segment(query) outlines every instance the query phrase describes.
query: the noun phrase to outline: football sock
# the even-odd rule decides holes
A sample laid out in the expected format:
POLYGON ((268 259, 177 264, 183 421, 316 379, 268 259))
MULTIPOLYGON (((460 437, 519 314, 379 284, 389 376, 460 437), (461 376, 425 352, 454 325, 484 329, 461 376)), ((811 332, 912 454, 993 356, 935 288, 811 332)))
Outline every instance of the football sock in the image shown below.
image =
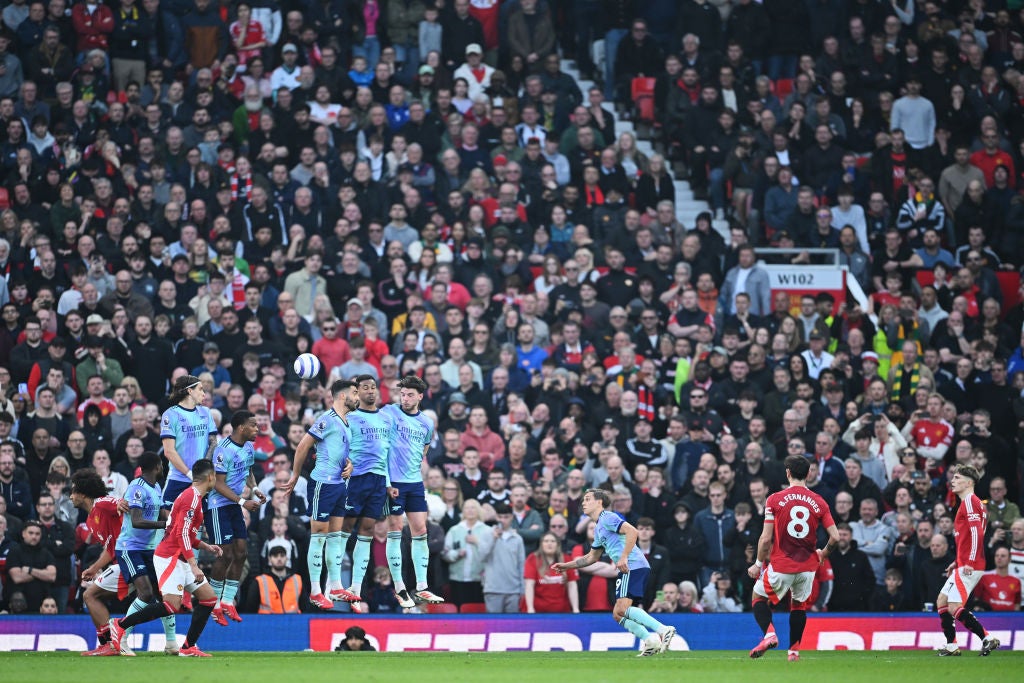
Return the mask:
POLYGON ((216 580, 211 578, 209 581, 210 585, 213 590, 215 595, 218 600, 221 599, 224 589, 225 582, 222 580, 216 580))
POLYGON ((390 531, 387 533, 386 548, 386 554, 395 591, 399 592, 405 589, 402 567, 401 531, 390 531))
POLYGON ((176 618, 174 614, 167 615, 161 619, 165 635, 166 644, 177 645, 176 628, 176 618))
POLYGON ((327 538, 325 556, 325 562, 327 563, 328 577, 328 585, 332 588, 341 587, 341 566, 345 550, 350 534, 343 531, 329 532, 327 538))
POLYGON ((630 620, 639 623, 647 629, 651 631, 658 632, 665 626, 662 624, 641 608, 635 606, 627 608, 626 617, 630 620))
POLYGON ((945 636, 947 644, 954 644, 956 641, 956 632, 954 619, 952 614, 949 613, 948 608, 944 607, 938 609, 943 632, 945 636))
MULTIPOLYGON (((136 597, 136 598, 129 607, 126 613, 126 616, 129 616, 144 609, 149 603, 142 601, 141 598, 136 597)), ((126 629, 126 634, 130 632, 130 629, 126 629)))
POLYGON ((638 638, 642 643, 650 636, 650 632, 640 624, 626 617, 619 622, 621 626, 638 638))
POLYGON ((97 629, 97 641, 99 645, 102 645, 108 643, 110 639, 109 624, 104 624, 103 626, 97 629))
POLYGON ((307 564, 310 576, 310 591, 312 595, 318 595, 322 593, 322 576, 324 549, 327 538, 327 534, 321 533, 315 533, 311 535, 309 547, 307 553, 307 564))
POLYGON ((768 602, 764 600, 755 600, 752 606, 752 610, 756 621, 765 636, 772 627, 772 613, 768 602))
POLYGON ((369 536, 357 535, 357 541, 353 554, 352 586, 351 590, 357 594, 360 594, 362 586, 368 566, 370 557, 370 546, 372 538, 369 536))
POLYGON ((988 634, 972 612, 962 607, 956 613, 955 618, 961 622, 970 631, 980 638, 985 638, 988 634))
POLYGON ((123 629, 127 630, 134 626, 173 614, 173 610, 165 603, 161 601, 149 604, 144 608, 119 620, 118 623, 123 629))
POLYGON ((224 583, 224 587, 223 594, 221 598, 221 603, 233 605, 235 601, 239 588, 239 581, 227 580, 224 583))
POLYGON ((411 537, 411 552, 415 573, 417 591, 426 590, 428 586, 427 581, 427 573, 429 562, 428 536, 424 535, 411 537))
POLYGON ((190 647, 196 646, 197 642, 203 631, 216 603, 216 599, 201 601, 195 605, 189 629, 186 637, 185 646, 190 647))
POLYGON ((802 609, 798 610, 791 610, 789 619, 790 629, 790 651, 798 650, 801 642, 807 619, 805 610, 802 609))

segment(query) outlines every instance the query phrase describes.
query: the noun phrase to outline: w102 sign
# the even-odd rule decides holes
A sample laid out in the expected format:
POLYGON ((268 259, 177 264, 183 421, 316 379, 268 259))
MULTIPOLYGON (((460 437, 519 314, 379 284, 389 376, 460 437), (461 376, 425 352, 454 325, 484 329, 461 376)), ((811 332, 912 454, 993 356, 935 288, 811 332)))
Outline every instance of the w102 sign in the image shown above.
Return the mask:
POLYGON ((790 312, 795 315, 799 312, 800 297, 807 294, 815 295, 821 292, 828 292, 834 297, 837 305, 846 300, 846 272, 842 269, 830 266, 799 266, 763 265, 769 276, 770 287, 773 299, 776 292, 785 291, 790 297, 790 312))

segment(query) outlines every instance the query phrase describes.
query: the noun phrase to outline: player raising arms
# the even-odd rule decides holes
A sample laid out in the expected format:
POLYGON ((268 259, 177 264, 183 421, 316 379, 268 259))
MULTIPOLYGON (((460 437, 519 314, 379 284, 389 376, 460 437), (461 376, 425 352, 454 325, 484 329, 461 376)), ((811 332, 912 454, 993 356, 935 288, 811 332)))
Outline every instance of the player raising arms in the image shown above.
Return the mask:
POLYGON ((956 559, 946 570, 949 578, 940 591, 936 603, 947 645, 938 650, 939 656, 960 656, 961 652, 956 642, 956 630, 954 620, 958 620, 982 641, 980 656, 986 656, 1000 647, 1000 641, 985 630, 973 613, 965 608, 971 593, 982 578, 986 566, 984 541, 987 523, 987 509, 973 491, 981 475, 975 467, 967 465, 959 465, 950 481, 950 489, 959 499, 960 503, 954 519, 954 534, 956 541, 956 559))
POLYGON ((217 429, 208 408, 202 405, 207 395, 198 377, 186 375, 175 380, 168 402, 172 406, 163 413, 161 420, 161 435, 165 456, 171 465, 163 496, 163 506, 169 509, 182 491, 186 490, 191 483, 190 470, 194 463, 210 454, 217 443, 218 438, 217 429))
POLYGON ((170 522, 165 535, 154 552, 154 563, 163 600, 121 619, 110 619, 111 648, 119 652, 126 629, 175 613, 181 605, 183 590, 192 594, 199 602, 194 607, 190 626, 179 656, 192 657, 210 657, 199 649, 197 643, 218 600, 198 565, 194 549, 199 548, 220 557, 222 553, 221 547, 198 541, 198 535, 203 523, 202 499, 215 488, 216 476, 213 462, 201 458, 193 464, 191 485, 182 492, 174 502, 170 514, 170 522))
POLYGON ((96 627, 98 643, 97 648, 83 653, 87 655, 116 655, 118 651, 109 649, 109 629, 106 623, 109 613, 103 602, 115 596, 125 597, 128 593, 128 588, 122 578, 118 564, 111 564, 116 556, 116 543, 122 527, 122 514, 128 510, 128 505, 124 500, 108 496, 106 485, 101 476, 93 468, 84 468, 72 474, 70 498, 74 506, 86 513, 86 525, 93 539, 102 545, 101 554, 94 563, 82 572, 82 580, 90 582, 83 597, 96 627))
POLYGON ((428 590, 427 575, 429 556, 427 529, 428 508, 423 477, 425 459, 434 431, 433 422, 420 411, 419 406, 427 387, 423 380, 413 374, 399 379, 399 405, 389 404, 380 410, 389 415, 394 425, 388 462, 390 481, 388 506, 389 522, 386 545, 386 553, 397 597, 401 608, 413 608, 417 602, 433 604, 443 603, 444 599, 428 590), (416 580, 416 592, 411 598, 404 584, 401 542, 404 514, 408 519, 411 535, 411 551, 416 580))
POLYGON ((221 547, 223 554, 213 563, 209 584, 220 601, 211 614, 215 622, 223 626, 227 625, 225 615, 235 621, 242 621, 236 609, 235 602, 242 570, 247 558, 247 544, 248 534, 241 507, 254 514, 266 500, 266 496, 258 489, 251 470, 255 459, 253 443, 259 432, 255 417, 250 411, 241 410, 234 413, 231 420, 232 434, 219 442, 213 453, 213 460, 216 476, 215 488, 208 498, 209 512, 205 519, 207 535, 212 543, 221 547), (245 500, 242 495, 247 487, 256 500, 245 500))
POLYGON ((799 661, 799 648, 806 622, 806 604, 811 594, 817 568, 839 541, 838 531, 827 504, 821 497, 805 487, 811 461, 800 455, 790 455, 784 461, 789 487, 768 497, 765 509, 765 524, 758 542, 756 560, 748 569, 748 575, 754 580, 752 609, 756 620, 765 636, 749 653, 751 658, 760 658, 767 650, 777 647, 778 639, 773 626, 771 606, 776 605, 791 591, 789 661, 799 661), (830 538, 823 550, 816 550, 817 529, 823 524, 830 538))
POLYGON ((388 463, 393 424, 390 416, 377 408, 378 387, 376 379, 372 375, 364 374, 355 377, 359 401, 358 408, 348 414, 350 457, 353 466, 352 475, 348 484, 343 531, 350 534, 358 522, 357 540, 353 553, 352 584, 345 599, 352 601, 352 612, 366 613, 366 604, 352 600, 358 598, 369 562, 373 529, 376 521, 387 515, 388 489, 390 485, 388 463))
POLYGON ((639 656, 644 657, 666 652, 676 632, 674 627, 663 625, 636 604, 642 604, 646 582, 650 573, 650 566, 642 551, 636 545, 638 534, 637 529, 609 509, 611 502, 610 494, 602 489, 589 489, 583 496, 580 507, 588 518, 595 521, 594 540, 590 552, 572 562, 555 563, 550 567, 561 574, 571 568, 580 569, 598 561, 604 551, 611 557, 620 573, 616 583, 616 601, 613 608, 613 615, 616 621, 640 640, 641 648, 639 656))
POLYGON ((310 476, 315 485, 309 499, 308 512, 310 519, 311 537, 307 555, 307 562, 310 573, 310 602, 321 609, 331 609, 334 605, 331 599, 323 595, 321 582, 325 553, 328 570, 328 593, 331 597, 356 602, 360 600, 359 596, 344 589, 341 583, 341 563, 350 534, 343 526, 345 521, 346 477, 351 473, 349 428, 345 416, 359 405, 355 381, 337 380, 331 384, 332 408, 318 417, 296 447, 292 477, 283 489, 289 493, 294 489, 310 449, 316 445, 316 462, 310 476))

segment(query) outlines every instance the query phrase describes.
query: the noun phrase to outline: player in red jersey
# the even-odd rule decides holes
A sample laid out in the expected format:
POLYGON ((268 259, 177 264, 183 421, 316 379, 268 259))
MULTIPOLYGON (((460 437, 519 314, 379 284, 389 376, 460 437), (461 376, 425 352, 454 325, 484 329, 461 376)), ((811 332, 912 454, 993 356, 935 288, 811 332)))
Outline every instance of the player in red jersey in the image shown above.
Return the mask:
POLYGON ((961 652, 956 642, 955 620, 959 621, 982 641, 981 656, 986 656, 1000 647, 1000 641, 986 631, 974 615, 965 606, 972 592, 982 578, 986 567, 984 540, 987 523, 987 509, 974 492, 974 488, 980 477, 978 470, 971 465, 959 465, 950 482, 950 490, 961 500, 954 519, 954 536, 956 540, 956 559, 946 569, 949 579, 940 591, 936 603, 947 645, 939 649, 939 656, 960 656, 961 652))
POLYGON ((912 439, 915 445, 918 455, 923 458, 941 461, 951 445, 954 432, 953 427, 941 417, 944 401, 940 394, 934 393, 928 399, 926 404, 927 416, 921 416, 917 410, 903 433, 904 437, 912 439))
POLYGON ((806 622, 806 607, 814 586, 815 576, 820 565, 839 541, 838 532, 827 502, 805 486, 811 461, 800 455, 791 455, 784 460, 789 487, 768 497, 765 509, 765 524, 758 544, 756 562, 748 568, 748 575, 755 580, 752 607, 755 618, 765 636, 750 652, 750 658, 760 658, 767 650, 777 647, 778 641, 772 622, 772 607, 791 592, 789 661, 799 661, 799 648, 806 622), (816 549, 817 531, 823 525, 830 537, 825 549, 816 549))
POLYGON ((129 588, 121 576, 118 564, 113 560, 116 556, 115 547, 122 525, 122 514, 128 510, 128 503, 122 499, 108 496, 106 485, 102 477, 92 467, 76 471, 72 478, 70 498, 74 506, 86 512, 86 525, 93 540, 102 544, 102 551, 98 559, 82 572, 82 580, 88 584, 83 598, 97 631, 97 648, 82 654, 89 656, 117 654, 109 648, 109 629, 107 623, 110 616, 104 601, 116 596, 124 597, 128 592, 129 588))
POLYGON ((223 552, 222 547, 199 541, 198 536, 203 526, 202 499, 215 488, 216 476, 213 461, 203 459, 195 462, 191 469, 192 485, 183 491, 175 500, 170 513, 170 522, 164 537, 154 552, 154 565, 159 581, 159 588, 164 599, 162 603, 154 603, 124 618, 110 620, 111 648, 120 651, 120 640, 128 628, 175 613, 180 606, 184 590, 190 592, 198 602, 194 607, 192 619, 186 639, 179 652, 179 656, 192 657, 210 657, 198 648, 197 643, 218 599, 198 565, 194 548, 205 550, 220 558, 223 552))

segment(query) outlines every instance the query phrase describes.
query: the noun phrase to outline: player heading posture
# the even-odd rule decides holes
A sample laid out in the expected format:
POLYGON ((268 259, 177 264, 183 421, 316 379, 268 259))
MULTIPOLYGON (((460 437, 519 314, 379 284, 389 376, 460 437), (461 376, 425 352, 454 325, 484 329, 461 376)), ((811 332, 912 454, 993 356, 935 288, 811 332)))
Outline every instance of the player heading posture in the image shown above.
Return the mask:
POLYGON ((307 455, 312 447, 316 445, 316 462, 311 475, 314 484, 307 511, 310 518, 311 537, 306 560, 310 571, 310 602, 321 609, 332 609, 333 602, 322 594, 321 579, 326 547, 328 574, 328 593, 330 597, 356 602, 360 600, 359 596, 344 589, 341 583, 341 562, 351 533, 342 529, 345 519, 346 479, 351 473, 349 427, 345 416, 359 405, 355 381, 337 380, 331 384, 333 407, 318 417, 300 442, 296 449, 292 477, 284 488, 289 494, 296 484, 307 455))
MULTIPOLYGON (((168 511, 162 508, 162 491, 159 483, 163 476, 163 459, 155 453, 147 451, 138 459, 142 474, 129 484, 125 495, 130 514, 124 516, 116 547, 118 567, 122 578, 135 589, 136 598, 127 611, 128 615, 140 611, 154 601, 157 581, 153 557, 159 531, 164 529, 168 511)), ((166 641, 165 654, 178 655, 175 615, 171 614, 162 618, 166 641)), ((105 611, 101 616, 105 628, 110 615, 105 611)), ((122 652, 127 654, 128 646, 122 641, 122 652)), ((111 650, 109 654, 118 654, 111 650)))
POLYGON ((82 580, 90 582, 83 597, 96 627, 98 645, 96 649, 88 651, 84 655, 116 655, 118 651, 109 649, 109 629, 106 623, 109 613, 103 601, 123 593, 122 597, 127 596, 128 589, 121 576, 118 564, 110 564, 116 556, 116 543, 121 529, 123 512, 128 510, 128 504, 121 499, 108 496, 105 483, 100 475, 92 468, 84 468, 72 474, 70 498, 74 506, 86 513, 86 525, 93 538, 102 544, 101 554, 94 563, 82 572, 82 580))
MULTIPOLYGON (((364 374, 354 377, 360 402, 358 408, 347 415, 350 442, 349 456, 354 467, 348 484, 343 531, 350 534, 358 522, 357 540, 353 553, 352 585, 347 593, 358 598, 369 562, 372 534, 375 521, 387 515, 388 489, 390 485, 388 463, 393 425, 391 417, 377 408, 378 386, 373 375, 364 374)), ((358 613, 366 613, 365 603, 352 601, 352 611, 358 613)), ((342 599, 353 600, 343 595, 342 599)))
POLYGON ((119 651, 126 629, 176 612, 181 605, 183 590, 190 592, 199 602, 194 607, 190 626, 179 656, 194 657, 210 657, 199 649, 197 643, 218 599, 198 565, 194 549, 198 548, 213 553, 217 558, 223 554, 221 548, 198 540, 198 535, 203 523, 202 499, 213 490, 216 483, 214 463, 203 458, 192 465, 192 485, 185 489, 174 502, 170 514, 170 522, 165 535, 154 552, 154 563, 164 601, 150 605, 140 611, 120 619, 110 619, 111 648, 119 651))
POLYGON ((211 569, 210 586, 220 601, 212 613, 215 622, 223 626, 227 625, 225 615, 235 621, 242 621, 236 609, 235 602, 242 570, 247 558, 247 545, 248 533, 242 511, 243 506, 251 513, 255 513, 266 500, 266 496, 258 488, 251 470, 255 459, 253 443, 259 432, 255 417, 250 411, 241 410, 234 413, 231 420, 232 434, 219 442, 213 453, 213 460, 216 476, 215 488, 208 498, 209 513, 205 519, 207 535, 212 543, 221 547, 223 553, 214 563, 211 569), (246 500, 243 495, 248 486, 250 498, 255 494, 256 500, 246 500))
POLYGON ((413 608, 417 602, 433 604, 443 603, 444 599, 428 590, 427 575, 429 556, 427 529, 428 508, 423 480, 427 452, 434 433, 434 423, 418 409, 427 386, 424 380, 411 375, 398 380, 399 404, 386 405, 381 411, 389 415, 394 425, 391 435, 391 448, 388 460, 390 481, 388 506, 389 522, 386 545, 386 553, 397 597, 401 608, 413 608), (411 598, 404 584, 401 541, 404 515, 408 518, 411 536, 411 551, 416 580, 416 593, 411 598))
POLYGON ((961 501, 954 520, 954 536, 956 540, 956 560, 945 570, 950 576, 939 593, 936 604, 947 644, 938 651, 939 656, 960 656, 961 652, 956 642, 955 618, 982 640, 981 656, 986 656, 1000 647, 1000 641, 986 631, 972 612, 965 607, 972 592, 982 578, 986 567, 984 540, 987 523, 987 509, 973 491, 981 475, 975 467, 967 465, 959 465, 950 482, 950 489, 961 501))
POLYGON ((666 652, 676 632, 674 627, 663 625, 635 604, 642 604, 646 581, 650 573, 650 566, 642 551, 637 546, 638 532, 634 527, 609 509, 611 502, 610 494, 602 489, 589 489, 583 496, 581 507, 585 515, 596 523, 591 552, 571 562, 554 563, 551 567, 560 574, 572 568, 580 569, 598 561, 604 551, 611 557, 620 573, 616 582, 616 601, 612 611, 616 621, 640 640, 641 648, 639 656, 644 657, 666 652))
POLYGON ((765 524, 758 543, 756 561, 748 570, 748 575, 755 580, 752 609, 756 620, 765 637, 749 652, 751 658, 759 658, 769 649, 777 647, 778 641, 772 621, 771 605, 777 605, 790 591, 791 595, 789 661, 799 661, 799 648, 806 622, 806 603, 811 594, 817 568, 839 541, 838 531, 827 503, 818 495, 805 487, 811 461, 801 455, 790 455, 784 461, 789 487, 768 497, 765 508, 765 524), (816 549, 817 530, 821 524, 830 536, 823 550, 816 549))
POLYGON ((163 414, 161 420, 161 435, 165 456, 171 465, 163 496, 163 507, 170 508, 180 493, 191 485, 190 469, 196 461, 202 459, 212 452, 217 443, 218 436, 216 426, 208 408, 201 406, 207 394, 198 377, 186 374, 175 381, 168 399, 170 406, 163 414))

